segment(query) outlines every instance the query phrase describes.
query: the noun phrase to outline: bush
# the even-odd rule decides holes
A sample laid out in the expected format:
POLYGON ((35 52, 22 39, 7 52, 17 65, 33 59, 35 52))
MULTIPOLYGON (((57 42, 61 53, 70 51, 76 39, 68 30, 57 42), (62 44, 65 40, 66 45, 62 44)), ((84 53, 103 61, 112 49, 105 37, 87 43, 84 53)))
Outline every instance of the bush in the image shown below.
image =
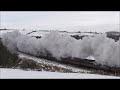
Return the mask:
POLYGON ((3 67, 12 67, 18 63, 19 61, 20 63, 20 59, 19 59, 17 54, 13 54, 8 51, 6 47, 5 47, 1 41, 0 42, 0 66, 3 67))
POLYGON ((39 71, 45 70, 43 71, 56 72, 56 71, 59 72, 67 72, 65 73, 74 72, 70 69, 68 69, 57 66, 47 64, 43 63, 38 63, 35 61, 34 61, 31 59, 22 58, 22 61, 14 67, 17 68, 25 70, 39 71))
POLYGON ((21 63, 16 67, 18 67, 24 70, 28 70, 28 69, 32 70, 36 70, 41 71, 41 69, 39 67, 38 63, 32 60, 30 60, 23 58, 25 59, 22 59, 21 63))

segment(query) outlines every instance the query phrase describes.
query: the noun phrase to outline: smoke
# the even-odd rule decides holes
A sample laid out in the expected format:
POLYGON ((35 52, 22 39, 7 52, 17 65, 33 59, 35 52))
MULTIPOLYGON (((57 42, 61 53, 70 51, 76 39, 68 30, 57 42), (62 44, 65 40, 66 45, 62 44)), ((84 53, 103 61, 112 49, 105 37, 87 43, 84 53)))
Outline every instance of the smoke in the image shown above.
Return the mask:
POLYGON ((40 39, 37 39, 29 36, 23 35, 17 31, 15 31, 13 32, 4 34, 2 38, 3 43, 10 51, 15 53, 18 50, 27 53, 37 56, 41 55, 42 54, 46 55, 47 51, 48 52, 54 57, 58 59, 59 60, 63 57, 71 57, 84 58, 82 59, 89 57, 89 56, 93 56, 95 58, 96 62, 104 65, 115 66, 120 66, 120 55, 119 57, 120 51, 120 40, 116 42, 112 39, 107 38, 105 34, 99 35, 94 36, 96 37, 85 37, 81 40, 82 39, 77 40, 70 36, 66 34, 64 35, 62 35, 55 31, 45 35, 45 36, 40 39))
POLYGON ((5 45, 8 49, 9 50, 13 53, 15 53, 17 48, 17 41, 19 40, 19 36, 21 36, 21 33, 17 31, 13 31, 15 32, 4 33, 6 34, 2 35, 2 39, 3 45, 5 45))
POLYGON ((105 65, 116 66, 120 66, 120 55, 119 57, 120 53, 120 40, 116 42, 112 39, 107 38, 106 35, 98 35, 94 38, 93 38, 91 46, 93 51, 93 55, 97 62, 105 65))

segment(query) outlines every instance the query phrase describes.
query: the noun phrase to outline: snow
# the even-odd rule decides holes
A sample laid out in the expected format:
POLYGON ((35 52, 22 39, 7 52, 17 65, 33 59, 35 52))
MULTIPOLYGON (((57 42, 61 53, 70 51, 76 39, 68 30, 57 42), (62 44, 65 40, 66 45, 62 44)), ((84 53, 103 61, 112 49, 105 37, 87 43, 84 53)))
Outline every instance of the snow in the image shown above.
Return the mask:
POLYGON ((12 69, 0 68, 0 78, 3 79, 120 79, 120 77, 112 76, 101 75, 93 74, 76 73, 64 73, 52 72, 38 71, 25 71, 17 69, 12 69))
MULTIPOLYGON (((27 35, 28 34, 28 36, 44 36, 49 33, 50 31, 45 31, 45 30, 32 30, 32 29, 26 29, 24 30, 24 29, 18 29, 19 32, 24 35, 27 35), (36 31, 36 32, 32 32, 32 31, 36 31), (29 35, 28 33, 30 33, 29 35), (30 33, 31 32, 31 33, 30 33)), ((82 36, 82 35, 94 36, 95 34, 94 33, 85 33, 85 32, 77 33, 77 32, 61 32, 61 31, 59 31, 60 34, 64 35, 65 33, 66 35, 79 35, 79 36, 82 36)), ((2 36, 4 33, 12 32, 16 30, 2 30, 0 31, 0 37, 2 37, 2 36)))
POLYGON ((88 70, 87 70, 75 67, 69 65, 63 64, 57 63, 59 62, 52 61, 45 59, 38 58, 34 56, 29 55, 18 52, 19 53, 19 57, 22 58, 30 59, 36 61, 37 63, 46 64, 50 66, 56 66, 61 68, 70 69, 74 72, 88 73, 93 72, 88 70))
POLYGON ((40 31, 33 32, 30 34, 27 35, 29 36, 44 36, 50 32, 42 31, 38 30, 40 31))
POLYGON ((26 35, 28 33, 34 31, 30 29, 29 30, 27 29, 23 30, 19 30, 20 33, 26 35))
MULTIPOLYGON (((24 71, 16 69, 12 70, 14 69, 0 69, 0 78, 79 78, 81 79, 88 78, 92 79, 90 78, 120 78, 118 77, 108 76, 93 74, 88 73, 90 72, 90 71, 79 68, 75 68, 70 66, 60 64, 53 62, 51 62, 47 60, 34 57, 27 55, 25 55, 21 54, 20 57, 22 58, 26 57, 25 58, 31 59, 38 62, 39 63, 41 63, 61 67, 69 69, 71 69, 75 72, 80 72, 78 73, 63 73, 53 72, 49 72, 41 71, 43 72, 31 71, 24 71), (48 75, 49 73, 49 77, 48 75)), ((103 37, 99 36, 96 38, 94 38, 94 40, 93 44, 90 45, 92 46, 94 51, 96 51, 93 53, 100 56, 96 59, 98 62, 101 58, 107 61, 108 63, 109 65, 113 64, 111 65, 116 65, 116 61, 118 66, 120 65, 119 61, 120 59, 118 53, 119 55, 119 44, 120 40, 119 42, 114 42, 114 40, 106 39, 106 37, 102 36, 103 37), (110 60, 108 61, 106 60, 110 60), (118 59, 115 59, 116 58, 118 59)), ((34 32, 27 36, 39 35, 42 36, 47 36, 44 34, 48 34, 48 32, 40 31, 36 31, 38 32, 34 32)), ((26 34, 33 31, 34 30, 19 30, 20 33, 26 37, 26 34)), ((12 30, 6 30, 4 31, 0 31, 0 37, 5 33, 14 31, 12 30)), ((69 35, 73 35, 73 34, 75 35, 79 33, 73 33, 61 32, 60 34, 69 35)), ((15 38, 13 34, 13 38, 11 37, 9 37, 10 40, 14 39, 14 42, 12 42, 14 45, 10 45, 14 47, 15 49, 15 42, 16 43, 15 39, 16 35, 15 34, 15 38)), ((89 56, 86 58, 89 59, 95 60, 95 58, 97 57, 89 56)), ((88 41, 90 40, 86 41, 90 44, 88 44, 84 42, 83 46, 84 44, 85 46, 91 44, 88 41)), ((78 35, 85 35, 85 33, 81 33, 78 35)), ((44 45, 48 45, 50 44, 46 44, 44 45)), ((33 42, 35 41, 31 42, 32 43, 35 43, 33 42)), ((52 41, 54 40, 49 40, 52 41)), ((28 47, 29 43, 27 46, 28 47)), ((19 36, 18 34, 17 36, 19 36)), ((29 44, 31 45, 33 44, 29 44)), ((30 49, 31 51, 31 48, 30 49)))
POLYGON ((96 62, 100 64, 111 66, 115 66, 120 67, 120 59, 119 55, 120 51, 119 52, 120 44, 120 40, 116 42, 112 39, 106 37, 106 34, 99 34, 94 37, 85 37, 81 40, 82 39, 77 40, 66 34, 62 35, 58 32, 51 32, 47 34, 43 37, 40 39, 33 38, 29 36, 21 34, 21 33, 17 31, 13 31, 15 32, 4 34, 4 35, 2 40, 4 45, 7 46, 7 47, 9 50, 14 52, 14 51, 18 50, 25 53, 31 54, 37 56, 39 56, 42 52, 42 54, 46 55, 47 51, 48 52, 54 56, 52 57, 58 58, 56 59, 61 60, 61 58, 71 57, 82 58, 84 59, 88 57, 89 59, 89 56, 93 56, 94 57, 96 62))
POLYGON ((86 25, 88 26, 84 25, 86 26, 82 25, 76 26, 62 27, 60 27, 57 29, 63 31, 76 32, 80 31, 83 32, 91 32, 89 31, 96 32, 101 32, 102 33, 108 31, 119 31, 119 24, 103 24, 99 25, 86 25))
POLYGON ((92 56, 87 57, 86 59, 94 60, 96 59, 92 56))
POLYGON ((3 34, 10 32, 13 32, 13 30, 0 30, 0 38, 2 38, 3 34))

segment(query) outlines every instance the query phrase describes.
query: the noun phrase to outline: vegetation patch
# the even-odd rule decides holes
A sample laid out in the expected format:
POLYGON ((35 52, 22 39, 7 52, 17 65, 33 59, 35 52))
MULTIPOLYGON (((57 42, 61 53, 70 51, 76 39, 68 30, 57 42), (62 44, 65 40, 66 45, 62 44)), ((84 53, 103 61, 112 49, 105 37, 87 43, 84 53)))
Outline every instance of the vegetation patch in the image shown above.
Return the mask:
POLYGON ((15 66, 15 65, 21 61, 18 56, 17 54, 13 54, 8 51, 6 47, 5 47, 1 41, 0 42, 0 66, 2 67, 11 68, 15 66))

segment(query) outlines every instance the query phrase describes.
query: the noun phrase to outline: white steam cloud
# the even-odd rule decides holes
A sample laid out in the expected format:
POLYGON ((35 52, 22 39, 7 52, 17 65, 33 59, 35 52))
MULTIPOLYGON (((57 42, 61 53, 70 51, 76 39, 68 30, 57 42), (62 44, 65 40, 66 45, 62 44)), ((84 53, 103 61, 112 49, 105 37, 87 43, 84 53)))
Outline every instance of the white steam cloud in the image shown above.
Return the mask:
POLYGON ((60 60, 60 58, 69 57, 86 58, 90 56, 92 56, 95 58, 96 62, 104 65, 115 66, 120 67, 120 40, 116 42, 112 39, 107 38, 106 35, 97 35, 94 37, 85 37, 81 40, 77 40, 72 37, 68 35, 62 35, 57 32, 51 32, 40 39, 37 39, 29 36, 23 35, 17 31, 16 31, 9 33, 5 33, 2 38, 3 43, 8 49, 14 53, 17 50, 34 55, 39 56, 42 52, 42 54, 46 54, 46 50, 54 56, 52 57, 54 57, 60 60))

